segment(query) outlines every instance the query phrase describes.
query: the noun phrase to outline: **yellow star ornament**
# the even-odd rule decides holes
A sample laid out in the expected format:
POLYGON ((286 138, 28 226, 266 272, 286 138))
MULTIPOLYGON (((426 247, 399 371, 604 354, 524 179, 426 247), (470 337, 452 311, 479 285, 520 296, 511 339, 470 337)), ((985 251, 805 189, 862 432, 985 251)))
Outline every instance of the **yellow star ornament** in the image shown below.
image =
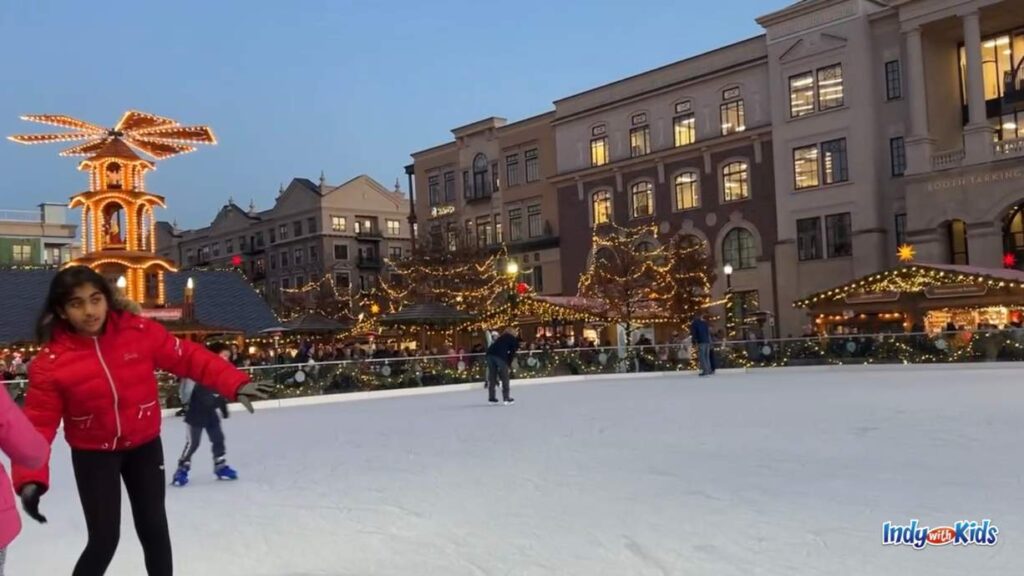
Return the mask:
POLYGON ((900 262, 912 262, 916 254, 916 252, 913 246, 908 244, 904 244, 898 247, 897 255, 900 262))

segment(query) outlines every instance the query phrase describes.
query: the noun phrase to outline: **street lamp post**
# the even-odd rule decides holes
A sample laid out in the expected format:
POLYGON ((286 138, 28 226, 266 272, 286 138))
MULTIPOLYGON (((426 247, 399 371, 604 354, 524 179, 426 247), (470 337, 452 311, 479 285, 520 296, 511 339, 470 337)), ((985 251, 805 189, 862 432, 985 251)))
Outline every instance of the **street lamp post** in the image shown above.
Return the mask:
POLYGON ((729 325, 729 314, 731 313, 733 304, 731 278, 734 269, 731 263, 726 263, 723 268, 726 279, 727 288, 726 289, 726 337, 728 337, 729 325))

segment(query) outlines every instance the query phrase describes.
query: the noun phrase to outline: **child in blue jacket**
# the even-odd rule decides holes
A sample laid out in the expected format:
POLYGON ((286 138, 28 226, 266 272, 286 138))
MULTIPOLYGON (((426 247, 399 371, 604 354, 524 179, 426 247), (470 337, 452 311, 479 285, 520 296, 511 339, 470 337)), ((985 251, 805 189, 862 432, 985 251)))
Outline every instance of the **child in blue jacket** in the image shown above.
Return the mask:
MULTIPOLYGON (((223 480, 237 480, 237 472, 227 464, 225 440, 218 411, 225 418, 229 417, 226 399, 203 385, 186 378, 182 380, 180 394, 184 406, 184 416, 187 427, 187 440, 171 484, 181 487, 188 483, 192 457, 198 449, 201 442, 202 434, 205 429, 212 445, 214 464, 214 471, 217 478, 223 480)), ((224 343, 217 342, 207 345, 208 349, 228 361, 231 354, 230 348, 224 343)))

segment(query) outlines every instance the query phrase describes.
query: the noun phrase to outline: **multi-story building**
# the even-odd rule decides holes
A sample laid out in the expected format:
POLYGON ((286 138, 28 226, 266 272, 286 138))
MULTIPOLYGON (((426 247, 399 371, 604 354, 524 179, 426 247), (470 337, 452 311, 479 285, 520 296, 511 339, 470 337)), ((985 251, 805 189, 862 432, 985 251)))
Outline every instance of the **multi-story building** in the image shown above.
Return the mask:
MULTIPOLYGON (((766 28, 771 91, 779 240, 777 254, 780 300, 788 302, 895 265, 897 245, 912 244, 918 261, 995 268, 1024 265, 1024 27, 1024 13, 1018 0, 805 0, 757 20, 766 28)), ((781 306, 785 330, 796 330, 808 321, 804 311, 781 306)))
POLYGON ((664 243, 679 235, 706 243, 718 270, 715 297, 722 297, 729 289, 730 316, 740 322, 756 313, 776 311, 774 252, 776 229, 771 113, 765 38, 757 37, 556 101, 553 123, 557 145, 557 174, 550 179, 558 191, 564 291, 573 294, 591 256, 593 232, 611 223, 623 227, 655 224, 658 232, 652 243, 664 243), (728 279, 723 272, 728 263, 733 271, 728 279))
POLYGON ((79 256, 80 250, 76 242, 76 225, 68 222, 68 209, 66 204, 44 203, 36 211, 24 210, 0 210, 0 265, 12 266, 23 265, 61 265, 79 256))
POLYGON ((522 281, 540 294, 561 294, 563 288, 559 249, 559 221, 556 195, 549 179, 556 172, 554 132, 551 125, 554 113, 547 113, 513 123, 492 117, 452 130, 454 141, 412 154, 415 183, 415 215, 420 241, 440 243, 453 248, 463 241, 487 250, 504 244, 512 258, 518 261, 522 281))
POLYGON ((158 241, 161 255, 177 262, 183 267, 240 267, 253 282, 264 290, 270 302, 278 299, 282 291, 332 281, 339 292, 369 291, 377 285, 381 274, 386 273, 386 259, 404 256, 410 252, 409 201, 399 189, 389 190, 365 174, 338 186, 328 185, 322 176, 319 185, 299 177, 280 191, 273 207, 265 211, 245 210, 230 202, 222 208, 209 227, 182 232, 161 222, 158 241))

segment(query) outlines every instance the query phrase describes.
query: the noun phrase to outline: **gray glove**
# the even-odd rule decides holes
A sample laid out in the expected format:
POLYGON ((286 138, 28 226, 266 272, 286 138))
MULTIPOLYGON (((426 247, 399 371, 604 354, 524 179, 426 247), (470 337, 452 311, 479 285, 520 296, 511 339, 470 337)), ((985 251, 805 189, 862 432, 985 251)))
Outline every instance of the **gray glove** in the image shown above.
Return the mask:
POLYGON ((237 399, 246 409, 250 413, 254 413, 254 409, 252 405, 252 400, 265 399, 275 390, 273 384, 268 382, 249 382, 237 390, 237 399))

